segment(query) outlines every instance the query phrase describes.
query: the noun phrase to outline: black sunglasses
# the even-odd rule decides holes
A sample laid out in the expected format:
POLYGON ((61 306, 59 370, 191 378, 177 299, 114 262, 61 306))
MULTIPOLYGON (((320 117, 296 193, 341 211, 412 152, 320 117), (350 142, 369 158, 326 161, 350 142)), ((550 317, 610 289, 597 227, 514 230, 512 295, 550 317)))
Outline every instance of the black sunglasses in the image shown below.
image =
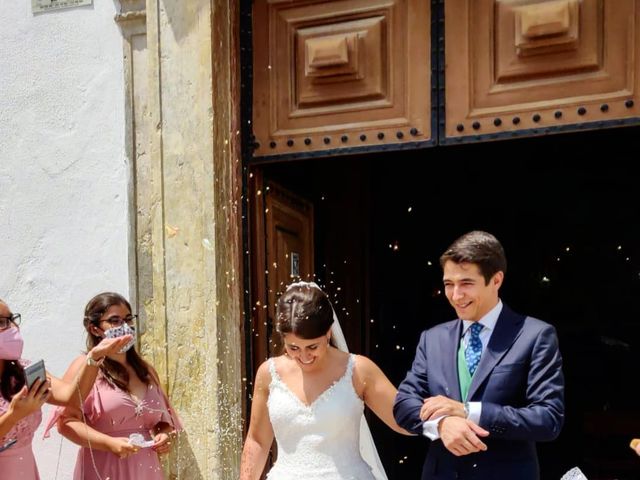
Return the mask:
POLYGON ((15 326, 19 326, 21 322, 21 314, 16 313, 6 317, 0 317, 0 330, 3 330, 9 328, 13 323, 15 326))

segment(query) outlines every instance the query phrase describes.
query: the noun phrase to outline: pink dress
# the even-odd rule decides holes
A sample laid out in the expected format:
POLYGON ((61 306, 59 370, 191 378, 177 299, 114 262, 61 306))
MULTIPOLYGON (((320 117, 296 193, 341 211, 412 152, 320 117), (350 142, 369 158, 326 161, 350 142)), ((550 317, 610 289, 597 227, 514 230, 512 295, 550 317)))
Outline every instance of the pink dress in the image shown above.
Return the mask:
MULTIPOLYGON (((39 410, 20 420, 7 434, 0 438, 0 447, 13 438, 17 440, 14 445, 0 453, 0 479, 39 480, 39 475, 32 449, 32 441, 34 434, 42 420, 42 412, 39 410)), ((9 407, 10 402, 6 401, 0 394, 0 415, 5 413, 9 407)), ((21 359, 20 363, 24 366, 30 363, 21 359)))
MULTIPOLYGON (((141 433, 147 441, 152 439, 151 430, 160 422, 166 422, 178 431, 182 428, 178 417, 172 410, 166 395, 154 382, 150 384, 143 399, 138 403, 126 392, 110 384, 100 375, 84 403, 84 411, 86 422, 97 431, 111 436, 128 438, 132 433, 141 433)), ((107 478, 121 480, 163 480, 164 476, 157 453, 150 448, 141 448, 138 453, 121 459, 113 453, 84 447, 79 450, 73 480, 97 480, 107 478)), ((48 429, 54 425, 61 413, 61 409, 57 409, 49 420, 48 429)))

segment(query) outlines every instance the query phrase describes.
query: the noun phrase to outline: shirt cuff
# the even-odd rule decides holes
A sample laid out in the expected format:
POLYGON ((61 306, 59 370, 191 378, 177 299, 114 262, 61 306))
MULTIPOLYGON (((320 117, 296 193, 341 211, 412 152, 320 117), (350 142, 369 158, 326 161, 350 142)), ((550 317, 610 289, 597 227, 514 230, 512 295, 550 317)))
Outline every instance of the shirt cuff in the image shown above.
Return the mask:
MULTIPOLYGON (((425 421, 423 424, 423 435, 433 441, 439 439, 440 437, 438 429, 439 424, 442 419, 447 417, 446 415, 437 418, 434 420, 425 421)), ((478 401, 474 403, 479 403, 478 401)))
POLYGON ((479 425, 480 420, 481 416, 482 406, 482 402, 468 402, 469 414, 468 419, 479 425))

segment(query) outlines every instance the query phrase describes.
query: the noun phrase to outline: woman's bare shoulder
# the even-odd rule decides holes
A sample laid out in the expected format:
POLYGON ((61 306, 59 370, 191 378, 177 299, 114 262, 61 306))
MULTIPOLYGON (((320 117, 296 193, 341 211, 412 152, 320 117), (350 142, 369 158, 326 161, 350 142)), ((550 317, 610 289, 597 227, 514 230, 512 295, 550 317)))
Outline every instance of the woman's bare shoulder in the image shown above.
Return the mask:
POLYGON ((362 373, 372 373, 380 370, 378 366, 372 360, 365 356, 356 354, 354 360, 354 369, 362 373))
POLYGON ((281 363, 283 355, 279 355, 281 356, 272 357, 262 362, 258 368, 256 372, 256 382, 264 383, 268 384, 271 380, 271 369, 270 365, 273 362, 275 368, 279 370, 282 368, 281 363))

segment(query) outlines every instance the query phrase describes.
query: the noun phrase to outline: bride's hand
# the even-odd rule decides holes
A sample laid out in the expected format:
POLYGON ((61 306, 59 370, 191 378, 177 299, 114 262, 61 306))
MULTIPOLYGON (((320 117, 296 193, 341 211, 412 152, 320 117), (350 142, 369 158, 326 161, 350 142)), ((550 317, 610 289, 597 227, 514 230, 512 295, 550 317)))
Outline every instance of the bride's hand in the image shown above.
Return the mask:
POLYGON ((466 415, 463 403, 451 399, 441 395, 430 397, 425 399, 420 412, 420 417, 422 421, 432 420, 444 416, 455 416, 463 418, 466 418, 466 415))

